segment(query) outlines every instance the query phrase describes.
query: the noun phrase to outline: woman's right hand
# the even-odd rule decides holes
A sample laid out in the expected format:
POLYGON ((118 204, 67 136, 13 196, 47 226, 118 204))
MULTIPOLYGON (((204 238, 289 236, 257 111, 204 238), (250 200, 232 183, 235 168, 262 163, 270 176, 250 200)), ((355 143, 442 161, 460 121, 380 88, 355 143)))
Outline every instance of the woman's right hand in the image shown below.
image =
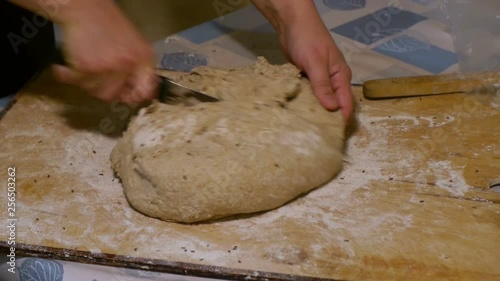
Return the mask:
POLYGON ((112 0, 84 0, 78 1, 77 7, 65 7, 65 13, 58 22, 61 26, 63 34, 63 42, 62 51, 67 65, 53 65, 53 71, 56 78, 61 82, 78 86, 84 89, 90 94, 107 102, 118 101, 133 105, 155 98, 158 84, 154 70, 154 55, 152 48, 133 25, 120 10, 112 0))

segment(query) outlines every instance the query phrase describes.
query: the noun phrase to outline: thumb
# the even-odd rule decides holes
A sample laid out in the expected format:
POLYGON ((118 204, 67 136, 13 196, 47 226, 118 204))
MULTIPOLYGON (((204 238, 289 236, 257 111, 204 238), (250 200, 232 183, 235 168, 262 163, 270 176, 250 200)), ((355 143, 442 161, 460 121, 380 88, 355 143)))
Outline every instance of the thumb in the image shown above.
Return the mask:
POLYGON ((57 64, 53 64, 51 68, 52 68, 52 72, 54 77, 60 82, 67 84, 77 84, 82 79, 82 75, 78 72, 67 66, 57 64))
POLYGON ((141 66, 136 72, 133 78, 133 82, 132 93, 133 98, 137 103, 150 100, 156 97, 159 81, 157 75, 152 67, 148 66, 141 66))

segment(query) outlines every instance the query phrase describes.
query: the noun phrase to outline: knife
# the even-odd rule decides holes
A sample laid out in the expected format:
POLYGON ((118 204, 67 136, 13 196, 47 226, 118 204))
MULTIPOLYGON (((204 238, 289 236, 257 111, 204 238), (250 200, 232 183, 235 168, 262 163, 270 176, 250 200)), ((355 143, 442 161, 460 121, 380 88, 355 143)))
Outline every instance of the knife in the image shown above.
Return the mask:
MULTIPOLYGON (((164 103, 173 104, 178 104, 183 103, 188 106, 196 104, 200 102, 216 102, 221 101, 216 98, 182 85, 174 81, 170 78, 163 75, 156 75, 158 79, 159 83, 159 94, 158 98, 160 102, 164 103)), ((61 48, 58 46, 55 48, 55 52, 53 56, 53 62, 57 64, 68 65, 65 59, 61 48)))
POLYGON ((159 79, 160 83, 159 98, 160 102, 171 104, 176 104, 183 103, 187 106, 193 105, 202 102, 217 102, 221 100, 213 97, 199 91, 194 90, 178 83, 165 76, 157 75, 159 79))

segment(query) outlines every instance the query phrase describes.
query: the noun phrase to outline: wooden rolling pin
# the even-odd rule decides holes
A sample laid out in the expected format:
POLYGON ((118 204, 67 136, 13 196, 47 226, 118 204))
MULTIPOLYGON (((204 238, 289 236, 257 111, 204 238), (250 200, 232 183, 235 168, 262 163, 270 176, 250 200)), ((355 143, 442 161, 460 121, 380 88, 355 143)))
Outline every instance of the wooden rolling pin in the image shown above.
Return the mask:
POLYGON ((474 91, 478 89, 493 86, 500 87, 500 72, 495 71, 490 72, 472 73, 451 74, 405 77, 371 80, 363 83, 363 93, 365 98, 372 99, 377 99, 407 97, 444 94, 455 93, 466 93, 474 91))

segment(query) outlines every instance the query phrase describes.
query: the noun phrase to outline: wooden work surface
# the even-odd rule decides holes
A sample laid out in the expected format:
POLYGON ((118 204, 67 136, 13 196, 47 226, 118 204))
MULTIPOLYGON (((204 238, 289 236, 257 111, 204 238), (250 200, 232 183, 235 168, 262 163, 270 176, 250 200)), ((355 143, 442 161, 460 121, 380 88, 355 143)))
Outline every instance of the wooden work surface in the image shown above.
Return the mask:
MULTIPOLYGON (((109 154, 126 121, 127 109, 120 105, 107 105, 87 97, 74 88, 56 84, 47 73, 16 97, 16 102, 0 121, 1 148, 0 153, 1 181, 5 187, 7 167, 15 166, 17 179, 17 240, 19 253, 30 255, 204 276, 236 278, 300 279, 300 276, 339 279, 400 279, 500 280, 500 194, 488 189, 489 182, 500 176, 500 113, 490 96, 460 94, 377 101, 363 100, 360 87, 354 89, 356 101, 356 120, 347 143, 344 170, 330 183, 278 209, 261 214, 207 224, 185 225, 165 222, 141 215, 128 205, 119 181, 114 178, 109 162, 109 154)), ((8 232, 0 231, 0 239, 5 248, 8 232)), ((1 221, 7 222, 6 210, 0 212, 1 221)), ((1 202, 7 202, 5 189, 0 195, 1 202)))

